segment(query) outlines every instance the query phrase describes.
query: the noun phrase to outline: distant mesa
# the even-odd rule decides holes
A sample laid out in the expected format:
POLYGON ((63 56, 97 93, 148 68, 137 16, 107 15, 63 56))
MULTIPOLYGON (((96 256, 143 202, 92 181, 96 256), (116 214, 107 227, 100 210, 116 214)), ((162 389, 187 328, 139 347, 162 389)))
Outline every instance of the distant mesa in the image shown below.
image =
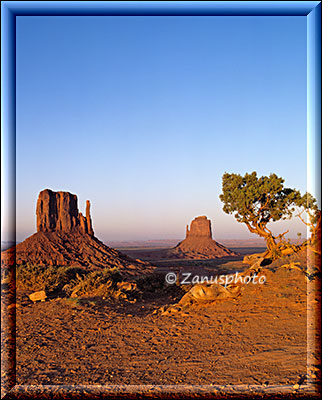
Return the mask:
POLYGON ((87 199, 85 217, 78 209, 77 195, 61 191, 56 192, 47 189, 40 192, 37 203, 36 211, 37 223, 37 232, 19 244, 1 253, 1 265, 10 265, 14 264, 23 265, 27 263, 38 265, 55 265, 76 266, 88 268, 111 268, 116 267, 122 272, 131 275, 141 272, 150 272, 155 268, 150 264, 140 260, 134 260, 118 251, 107 246, 95 237, 90 212, 90 203, 87 199))
POLYGON ((191 223, 190 228, 189 230, 189 225, 186 226, 186 239, 189 238, 205 238, 212 239, 211 221, 205 216, 198 216, 200 217, 196 217, 191 223))
POLYGON ((186 231, 186 238, 182 241, 173 249, 169 250, 168 255, 171 257, 186 259, 210 259, 237 255, 236 253, 212 239, 212 234, 211 221, 205 216, 199 216, 192 221, 190 227, 187 224, 186 231))

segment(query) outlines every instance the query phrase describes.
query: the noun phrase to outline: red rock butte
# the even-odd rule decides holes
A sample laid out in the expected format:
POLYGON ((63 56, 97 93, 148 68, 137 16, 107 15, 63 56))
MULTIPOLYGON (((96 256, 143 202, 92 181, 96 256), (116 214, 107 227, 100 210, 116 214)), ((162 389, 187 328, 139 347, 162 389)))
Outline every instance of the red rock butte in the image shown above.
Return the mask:
POLYGON ((212 234, 211 221, 205 216, 199 216, 192 221, 190 227, 187 224, 186 231, 186 238, 182 241, 174 248, 169 251, 169 257, 192 259, 207 259, 218 258, 228 256, 233 256, 237 255, 236 253, 212 239, 212 234))
POLYGON ((37 203, 36 215, 37 217, 37 232, 52 232, 56 231, 63 232, 73 232, 77 231, 94 236, 90 214, 90 201, 86 200, 86 218, 78 210, 78 204, 77 196, 68 192, 54 192, 51 190, 47 189, 40 192, 37 203))
POLYGON ((88 268, 111 268, 116 267, 122 272, 132 275, 138 272, 150 272, 155 268, 150 264, 140 260, 134 260, 118 251, 107 246, 95 237, 90 214, 90 201, 86 201, 86 216, 79 212, 77 196, 68 192, 59 191, 57 192, 47 189, 40 192, 37 202, 36 212, 37 222, 37 232, 19 244, 1 253, 1 265, 8 265, 16 264, 23 265, 27 263, 38 265, 54 265, 77 266, 88 268))

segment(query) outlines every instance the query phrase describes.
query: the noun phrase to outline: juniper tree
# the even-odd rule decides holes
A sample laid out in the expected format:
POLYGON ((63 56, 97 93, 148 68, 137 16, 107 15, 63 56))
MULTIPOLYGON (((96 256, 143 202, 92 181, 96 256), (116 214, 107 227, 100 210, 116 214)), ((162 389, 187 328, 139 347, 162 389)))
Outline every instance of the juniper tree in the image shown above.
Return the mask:
POLYGON ((223 211, 228 214, 233 214, 237 221, 245 224, 250 232, 256 234, 265 239, 268 250, 273 254, 280 248, 282 244, 287 243, 283 239, 288 232, 287 231, 275 236, 268 227, 268 223, 291 218, 296 206, 301 203, 301 196, 299 191, 294 189, 284 187, 284 179, 272 173, 268 176, 257 177, 257 173, 254 172, 243 175, 225 173, 222 178, 222 194, 220 194, 220 199, 224 204, 223 211))

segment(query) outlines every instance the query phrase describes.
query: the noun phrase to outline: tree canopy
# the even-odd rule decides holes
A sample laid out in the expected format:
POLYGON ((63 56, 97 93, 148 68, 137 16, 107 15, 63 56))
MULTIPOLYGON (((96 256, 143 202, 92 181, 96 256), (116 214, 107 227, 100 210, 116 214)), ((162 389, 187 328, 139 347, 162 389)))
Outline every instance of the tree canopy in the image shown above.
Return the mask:
POLYGON ((298 208, 298 214, 295 215, 300 218, 303 223, 308 226, 311 232, 313 237, 315 236, 317 227, 318 219, 321 218, 320 211, 317 204, 316 200, 310 193, 306 192, 303 196, 298 198, 296 205, 298 208), (305 220, 303 217, 303 213, 305 213, 307 217, 305 220))
POLYGON ((258 177, 256 172, 252 172, 244 175, 225 173, 222 178, 222 194, 220 194, 220 199, 224 204, 223 209, 226 214, 233 214, 237 221, 245 223, 250 232, 257 234, 266 240, 267 248, 272 251, 277 248, 287 231, 277 236, 273 235, 271 230, 266 226, 271 222, 288 219, 291 218, 296 206, 300 204, 302 197, 298 190, 284 187, 284 179, 273 173, 268 176, 258 177))

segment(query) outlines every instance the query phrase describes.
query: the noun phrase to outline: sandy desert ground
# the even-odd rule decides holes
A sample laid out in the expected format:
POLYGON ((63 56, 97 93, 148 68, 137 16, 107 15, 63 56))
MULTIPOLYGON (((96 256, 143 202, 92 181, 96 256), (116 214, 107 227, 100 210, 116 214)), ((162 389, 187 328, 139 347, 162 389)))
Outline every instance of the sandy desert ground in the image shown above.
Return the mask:
MULTIPOLYGON (((145 385, 152 392, 161 390, 159 385, 176 385, 174 391, 195 390, 198 386, 189 387, 184 385, 201 385, 201 392, 225 394, 232 386, 237 394, 242 386, 257 392, 289 393, 297 397, 300 393, 313 395, 317 393, 316 383, 319 378, 320 362, 315 349, 319 339, 312 315, 317 312, 319 300, 314 281, 309 287, 309 296, 307 296, 308 281, 300 271, 281 268, 275 270, 266 268, 260 273, 266 276, 266 283, 262 285, 249 284, 245 286, 241 296, 235 299, 228 299, 204 305, 193 305, 184 311, 166 315, 160 314, 160 307, 178 302, 183 293, 177 288, 148 291, 133 304, 126 301, 87 297, 79 299, 56 298, 43 302, 31 303, 23 293, 17 294, 16 319, 16 377, 18 385, 145 385), (315 330, 308 339, 307 328, 315 330), (308 355, 311 359, 307 368, 308 355)), ((215 268, 211 261, 203 261, 201 270, 196 261, 196 271, 207 271, 207 262, 209 271, 237 270, 245 267, 238 258, 215 268)), ((161 265, 160 270, 170 270, 168 266, 161 265)), ((180 272, 181 266, 172 267, 180 272)))

